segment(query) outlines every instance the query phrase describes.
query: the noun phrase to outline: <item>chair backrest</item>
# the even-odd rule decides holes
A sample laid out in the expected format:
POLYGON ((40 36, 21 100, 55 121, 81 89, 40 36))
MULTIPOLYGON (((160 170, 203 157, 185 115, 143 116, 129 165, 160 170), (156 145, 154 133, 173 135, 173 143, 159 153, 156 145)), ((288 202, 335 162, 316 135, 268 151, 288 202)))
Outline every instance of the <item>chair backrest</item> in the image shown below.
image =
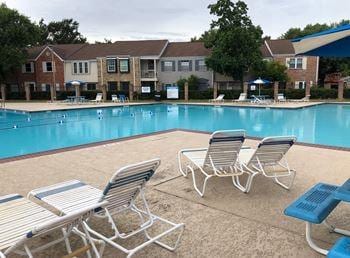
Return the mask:
POLYGON ((241 100, 246 100, 247 98, 247 94, 245 93, 241 93, 238 100, 243 101, 241 100))
POLYGON ((119 98, 121 101, 125 101, 126 100, 126 96, 122 94, 121 95, 120 93, 119 98))
POLYGON ((291 147, 296 141, 296 136, 278 136, 276 137, 268 137, 263 139, 258 146, 258 147, 253 155, 247 165, 250 166, 258 166, 259 164, 263 166, 266 165, 271 165, 275 164, 281 160, 291 147))
POLYGON ((160 164, 160 160, 158 158, 127 166, 120 169, 113 175, 108 184, 104 190, 102 199, 108 201, 107 209, 111 210, 118 210, 126 207, 130 205, 137 197, 140 191, 145 185, 145 184, 153 175, 160 164))
POLYGON ((226 94, 221 94, 215 99, 218 100, 223 100, 225 95, 226 94))
POLYGON ((230 167, 234 166, 237 160, 239 152, 243 143, 245 139, 245 130, 225 130, 223 131, 217 131, 212 134, 209 143, 209 148, 208 148, 204 163, 205 166, 214 166, 215 169, 220 170, 230 167))
POLYGON ((118 96, 116 95, 111 95, 112 100, 118 100, 118 96))
POLYGON ((97 101, 101 101, 103 96, 102 93, 97 93, 96 98, 97 101))

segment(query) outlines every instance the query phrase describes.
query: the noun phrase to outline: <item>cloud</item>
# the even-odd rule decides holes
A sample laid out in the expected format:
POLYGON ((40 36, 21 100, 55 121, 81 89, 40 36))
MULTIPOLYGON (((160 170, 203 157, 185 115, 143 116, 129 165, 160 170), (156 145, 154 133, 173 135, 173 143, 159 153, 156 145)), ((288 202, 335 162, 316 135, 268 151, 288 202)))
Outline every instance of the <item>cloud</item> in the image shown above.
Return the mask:
MULTIPOLYGON (((80 23, 80 30, 91 42, 106 38, 114 40, 127 39, 147 39, 168 38, 173 41, 178 40, 188 40, 194 36, 198 36, 208 29, 212 18, 207 7, 211 3, 215 0, 154 0, 150 1, 138 0, 86 0, 82 1, 62 0, 3 0, 10 8, 15 8, 29 17, 33 20, 38 21, 43 17, 46 21, 59 20, 66 18, 73 18, 80 23)), ((249 8, 249 14, 255 24, 262 27, 265 35, 275 37, 279 36, 291 27, 303 27, 310 23, 316 23, 333 22, 348 18, 348 11, 350 4, 347 0, 338 0, 336 5, 333 1, 323 0, 278 0, 246 0, 249 8)))

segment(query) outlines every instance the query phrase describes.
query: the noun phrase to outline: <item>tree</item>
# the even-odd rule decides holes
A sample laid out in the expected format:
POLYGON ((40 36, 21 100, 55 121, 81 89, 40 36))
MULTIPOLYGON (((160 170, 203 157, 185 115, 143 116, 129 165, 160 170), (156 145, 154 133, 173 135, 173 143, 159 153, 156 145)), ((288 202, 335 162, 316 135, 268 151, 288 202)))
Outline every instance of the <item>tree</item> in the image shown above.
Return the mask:
POLYGON ((27 58, 26 48, 35 44, 38 40, 39 36, 39 32, 37 26, 30 21, 29 18, 23 15, 19 14, 17 10, 9 9, 5 4, 1 4, 0 7, 0 72, 0 83, 4 82, 9 75, 21 66, 27 58))
POLYGON ((287 73, 287 66, 277 61, 263 61, 253 70, 253 74, 257 77, 259 77, 272 81, 287 82, 289 79, 287 73))
POLYGON ((302 37, 311 34, 316 33, 321 31, 326 30, 330 28, 330 26, 326 24, 321 24, 317 23, 315 24, 310 24, 306 25, 303 29, 297 28, 290 28, 286 33, 282 34, 283 35, 279 38, 286 39, 292 39, 302 37))
POLYGON ((105 39, 101 42, 102 41, 95 41, 95 44, 108 44, 112 43, 112 39, 103 38, 105 39))
POLYGON ((88 40, 78 31, 79 26, 78 22, 71 19, 64 19, 61 21, 55 21, 48 23, 50 24, 45 24, 43 18, 39 22, 39 27, 41 34, 41 44, 73 44, 84 43, 88 40))
POLYGON ((260 47, 262 43, 262 36, 263 32, 259 26, 254 26, 251 21, 247 13, 248 9, 247 5, 242 1, 238 1, 234 3, 229 0, 218 0, 217 3, 209 5, 210 14, 217 16, 217 20, 212 21, 211 26, 212 33, 208 33, 204 38, 205 46, 212 49, 211 55, 206 60, 206 65, 216 72, 232 77, 237 80, 241 81, 243 86, 243 78, 246 72, 257 62, 261 62, 261 56, 260 47))
POLYGON ((187 82, 189 87, 189 90, 198 90, 199 86, 199 79, 198 77, 194 75, 190 75, 187 79, 185 78, 180 78, 177 82, 177 84, 180 90, 183 90, 184 88, 185 83, 187 82))

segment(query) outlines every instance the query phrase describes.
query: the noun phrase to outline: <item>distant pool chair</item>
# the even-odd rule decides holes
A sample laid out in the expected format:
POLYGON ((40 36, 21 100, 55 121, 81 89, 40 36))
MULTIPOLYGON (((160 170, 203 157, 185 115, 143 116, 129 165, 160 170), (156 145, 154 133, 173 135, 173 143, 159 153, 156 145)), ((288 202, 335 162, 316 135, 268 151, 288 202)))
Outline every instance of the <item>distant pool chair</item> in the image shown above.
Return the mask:
POLYGON ((247 93, 241 93, 238 99, 234 99, 233 102, 246 102, 247 100, 247 93))
POLYGON ((120 100, 117 95, 113 95, 115 94, 111 95, 112 102, 116 103, 120 102, 120 100))
MULTIPOLYGON (((160 159, 151 160, 127 166, 120 169, 113 175, 103 191, 95 188, 80 181, 76 180, 65 182, 55 185, 34 190, 29 193, 30 196, 42 201, 47 205, 63 214, 69 214, 88 204, 98 204, 107 201, 107 205, 101 205, 94 215, 96 218, 100 218, 109 223, 113 231, 112 236, 106 236, 100 231, 93 229, 86 223, 87 230, 93 237, 97 237, 113 247, 125 253, 130 257, 145 247, 152 243, 158 244, 160 246, 171 251, 175 250, 179 244, 184 228, 184 223, 177 224, 160 217, 151 213, 144 194, 144 189, 146 184, 153 175, 160 164, 160 159), (121 231, 113 217, 123 212, 128 212, 136 215, 139 219, 139 226, 129 231, 121 231), (139 233, 143 233, 146 240, 131 250, 121 244, 116 242, 116 240, 122 240, 134 236, 139 233), (149 229, 158 221, 168 227, 160 233, 150 235, 149 229), (172 245, 164 243, 160 239, 172 233, 177 233, 177 237, 172 245), (143 209, 138 208, 134 202, 140 196, 140 203, 143 207, 143 209)), ((130 220, 135 216, 131 216, 130 220)))
POLYGON ((97 93, 96 97, 93 101, 92 99, 91 102, 96 103, 101 103, 103 99, 103 94, 101 93, 97 93))
POLYGON ((120 102, 125 103, 125 102, 129 102, 129 100, 127 96, 122 94, 119 94, 119 98, 120 102))
POLYGON ((278 95, 277 93, 277 101, 280 102, 286 102, 287 100, 284 95, 283 93, 279 93, 278 95))
MULTIPOLYGON (((221 177, 232 177, 233 185, 245 193, 250 179, 248 178, 246 186, 242 186, 239 180, 239 176, 246 172, 240 166, 238 162, 238 156, 243 143, 245 139, 245 130, 227 130, 225 131, 217 131, 212 134, 209 143, 209 147, 205 148, 183 149, 178 152, 178 164, 180 173, 187 178, 188 172, 192 172, 193 185, 198 194, 203 197, 205 192, 207 181, 214 176, 221 177), (202 188, 202 190, 200 190, 196 182, 195 173, 198 170, 205 176, 202 188), (185 157, 189 163, 185 169, 182 161, 185 157)), ((250 172, 246 174, 250 176, 250 172)))
POLYGON ((300 99, 294 99, 290 101, 294 102, 309 102, 310 100, 311 95, 306 95, 306 96, 300 99))
POLYGON ((95 209, 101 206, 96 204, 88 204, 83 208, 78 209, 68 215, 60 217, 50 211, 27 199, 18 194, 13 194, 0 197, 0 257, 4 258, 8 255, 16 254, 31 257, 36 253, 51 247, 59 243, 64 242, 68 253, 75 256, 85 253, 91 258, 91 248, 94 252, 96 257, 102 257, 105 244, 102 240, 96 240, 91 237, 85 225, 84 220, 90 217, 95 209), (73 233, 79 235, 82 239, 85 246, 74 251, 72 251, 69 238, 73 233), (32 240, 40 238, 46 243, 41 243, 32 240), (62 235, 57 235, 57 230, 61 231, 62 235), (100 244, 100 249, 96 247, 95 243, 100 244), (78 227, 82 228, 83 232, 78 231, 78 227), (52 236, 49 238, 42 238, 45 236, 52 236))
POLYGON ((224 102, 224 98, 225 94, 220 94, 217 98, 213 99, 210 99, 209 102, 214 102, 214 103, 218 102, 222 102, 223 103, 224 102))
POLYGON ((272 178, 277 184, 286 189, 290 189, 294 181, 296 171, 290 168, 285 156, 286 154, 296 141, 296 136, 278 136, 276 137, 269 137, 265 138, 261 141, 256 149, 246 148, 241 149, 239 156, 239 161, 244 170, 252 174, 251 176, 247 190, 248 193, 250 191, 253 179, 257 175, 262 175, 268 178, 272 178), (281 178, 286 178, 287 176, 289 179, 288 185, 280 181, 281 178))

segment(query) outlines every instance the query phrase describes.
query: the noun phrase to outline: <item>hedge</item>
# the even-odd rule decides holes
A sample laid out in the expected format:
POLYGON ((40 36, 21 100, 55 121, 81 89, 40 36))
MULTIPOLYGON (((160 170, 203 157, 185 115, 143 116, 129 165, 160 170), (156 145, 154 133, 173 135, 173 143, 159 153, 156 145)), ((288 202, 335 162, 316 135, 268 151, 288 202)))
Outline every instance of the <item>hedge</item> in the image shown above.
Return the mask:
MULTIPOLYGON (((311 88, 311 99, 336 99, 338 95, 337 89, 311 88)), ((207 89, 209 90, 199 91, 189 90, 189 98, 195 100, 205 100, 213 98, 213 89, 207 89)), ((280 89, 278 93, 284 93, 287 99, 302 99, 305 95, 305 89, 280 89)), ((240 90, 219 90, 217 94, 225 94, 225 99, 237 99, 242 91, 240 90)), ((153 100, 156 93, 154 91, 148 94, 144 93, 134 92, 133 96, 135 100, 153 100)), ((31 97, 34 100, 51 100, 50 92, 32 92, 31 97)), ((7 94, 7 98, 10 100, 25 100, 25 92, 12 92, 7 94)), ((56 96, 57 100, 63 100, 67 98, 67 96, 74 96, 76 92, 72 91, 57 91, 56 96)), ((85 96, 87 100, 88 99, 96 99, 96 94, 102 91, 81 91, 81 96, 85 96)), ((127 96, 130 94, 126 91, 108 91, 107 94, 107 99, 111 101, 111 95, 115 94, 118 95, 123 94, 127 96)), ((273 98, 273 89, 268 89, 264 88, 266 89, 261 89, 260 94, 270 96, 268 97, 273 98)), ((344 98, 350 99, 350 89, 344 89, 344 98)), ((166 100, 167 91, 160 91, 161 99, 166 100)), ((248 91, 248 97, 251 97, 251 95, 258 95, 258 91, 248 91)), ((179 94, 179 98, 180 100, 184 99, 184 91, 180 89, 179 94)))

